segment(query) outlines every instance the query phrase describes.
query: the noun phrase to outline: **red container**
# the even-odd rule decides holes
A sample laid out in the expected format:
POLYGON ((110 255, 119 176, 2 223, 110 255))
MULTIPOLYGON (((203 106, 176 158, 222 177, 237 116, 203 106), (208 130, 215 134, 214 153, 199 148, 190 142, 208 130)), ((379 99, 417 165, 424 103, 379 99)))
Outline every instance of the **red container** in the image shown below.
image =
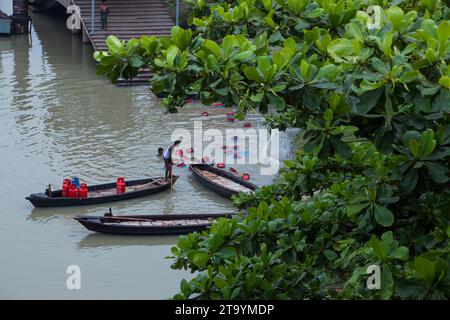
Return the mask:
POLYGON ((80 198, 87 198, 88 196, 88 187, 86 183, 82 183, 81 182, 80 187, 78 194, 80 198))
POLYGON ((71 181, 70 179, 64 179, 63 182, 61 194, 62 197, 68 197, 69 189, 70 189, 71 181))
POLYGON ((78 198, 78 188, 77 190, 76 185, 72 184, 71 183, 70 188, 68 192, 68 197, 71 198, 78 198))
POLYGON ((250 175, 247 173, 245 173, 241 176, 243 180, 250 180, 250 175))
POLYGON ((123 177, 119 177, 118 179, 117 177, 116 188, 116 193, 124 193, 126 188, 126 186, 125 181, 123 177))
POLYGON ((207 116, 210 114, 206 111, 205 111, 200 114, 203 116, 207 116))
POLYGON ((225 163, 221 162, 217 164, 217 167, 222 169, 225 168, 225 163))

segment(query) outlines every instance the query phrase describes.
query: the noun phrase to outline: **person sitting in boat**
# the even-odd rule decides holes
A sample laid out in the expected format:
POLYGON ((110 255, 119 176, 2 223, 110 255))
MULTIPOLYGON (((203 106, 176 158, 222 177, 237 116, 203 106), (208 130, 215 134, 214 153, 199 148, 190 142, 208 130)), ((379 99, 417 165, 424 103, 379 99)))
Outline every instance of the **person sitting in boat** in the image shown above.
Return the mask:
POLYGON ((163 157, 164 149, 161 147, 159 147, 157 153, 157 157, 161 157, 159 158, 163 157))
POLYGON ((168 177, 171 177, 172 175, 172 167, 173 163, 172 158, 172 154, 175 147, 181 143, 181 141, 179 140, 177 140, 169 146, 166 150, 163 155, 163 158, 165 166, 165 178, 167 181, 168 177))

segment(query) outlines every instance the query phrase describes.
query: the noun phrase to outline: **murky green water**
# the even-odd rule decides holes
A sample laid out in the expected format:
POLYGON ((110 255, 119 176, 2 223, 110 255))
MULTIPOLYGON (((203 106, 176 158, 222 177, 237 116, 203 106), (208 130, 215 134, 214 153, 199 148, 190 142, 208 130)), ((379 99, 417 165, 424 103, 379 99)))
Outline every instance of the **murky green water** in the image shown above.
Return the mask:
MULTIPOLYGON (((166 298, 176 293, 181 279, 190 277, 189 273, 170 269, 170 260, 165 259, 177 237, 130 237, 95 234, 87 230, 71 218, 76 215, 101 214, 110 206, 115 214, 158 214, 222 212, 231 208, 231 202, 216 195, 195 182, 186 168, 175 169, 175 173, 181 176, 175 185, 173 191, 135 200, 94 206, 67 208, 35 208, 23 198, 31 193, 42 191, 48 182, 59 186, 63 178, 76 175, 90 184, 113 181, 120 175, 129 179, 163 175, 162 162, 155 156, 157 147, 168 145, 174 128, 193 129, 193 122, 205 108, 195 107, 187 108, 174 115, 167 115, 146 86, 127 88, 113 86, 96 74, 90 46, 81 44, 80 36, 71 34, 65 27, 65 19, 49 15, 35 14, 32 36, 0 37, 0 282, 0 298, 98 298, 102 299, 121 298, 166 298), (66 267, 74 264, 81 267, 81 290, 67 290, 66 285, 66 267)), ((210 107, 211 116, 203 124, 204 128, 242 127, 242 123, 227 123, 224 118, 227 110, 210 107)), ((259 185, 271 182, 274 176, 258 176, 258 165, 244 167, 252 176, 252 181, 259 185)), ((282 156, 289 148, 289 136, 282 139, 282 156)), ((251 117, 254 127, 259 125, 258 117, 251 117)))

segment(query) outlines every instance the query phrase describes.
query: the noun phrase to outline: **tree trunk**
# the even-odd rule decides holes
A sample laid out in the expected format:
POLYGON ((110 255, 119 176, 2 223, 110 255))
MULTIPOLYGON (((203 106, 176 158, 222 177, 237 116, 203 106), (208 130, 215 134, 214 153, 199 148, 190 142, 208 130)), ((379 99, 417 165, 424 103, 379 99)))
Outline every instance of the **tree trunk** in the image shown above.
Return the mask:
POLYGON ((29 24, 30 18, 28 14, 28 0, 13 0, 13 29, 14 33, 19 34, 27 34, 29 31, 29 24))

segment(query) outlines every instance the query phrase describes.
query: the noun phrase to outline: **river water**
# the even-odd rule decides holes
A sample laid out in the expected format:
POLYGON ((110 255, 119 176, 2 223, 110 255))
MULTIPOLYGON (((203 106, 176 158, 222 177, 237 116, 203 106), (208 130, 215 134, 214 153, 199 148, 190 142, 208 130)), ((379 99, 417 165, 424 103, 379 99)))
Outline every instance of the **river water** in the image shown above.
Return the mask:
MULTIPOLYGON (((43 191, 46 184, 61 185, 62 178, 76 175, 89 184, 114 181, 119 175, 129 179, 163 175, 163 163, 155 156, 157 147, 169 145, 174 128, 184 128, 192 131, 194 120, 203 119, 203 128, 231 128, 242 127, 242 122, 226 123, 226 110, 215 107, 203 107, 195 104, 175 114, 167 114, 147 86, 117 87, 96 74, 90 46, 81 44, 80 35, 72 35, 65 27, 65 17, 52 14, 33 14, 33 28, 31 36, 0 37, 0 298, 121 299, 162 299, 170 297, 177 292, 181 279, 192 277, 189 272, 170 269, 171 260, 165 258, 176 241, 176 237, 133 237, 96 234, 87 230, 72 218, 76 215, 102 215, 110 205, 114 214, 155 214, 223 212, 232 209, 231 202, 196 184, 187 168, 174 169, 181 177, 170 191, 139 199, 102 205, 67 208, 35 208, 23 198, 31 193, 43 191), (81 271, 81 290, 69 290, 66 286, 68 265, 78 265, 81 271), (200 113, 206 110, 210 112, 210 117, 201 117, 200 113)), ((236 167, 250 173, 254 183, 261 185, 269 183, 274 179, 273 175, 260 176, 259 165, 242 165, 236 167)), ((281 135, 281 157, 287 156, 292 134, 281 135)), ((250 116, 249 121, 255 127, 262 126, 259 116, 250 116)))

